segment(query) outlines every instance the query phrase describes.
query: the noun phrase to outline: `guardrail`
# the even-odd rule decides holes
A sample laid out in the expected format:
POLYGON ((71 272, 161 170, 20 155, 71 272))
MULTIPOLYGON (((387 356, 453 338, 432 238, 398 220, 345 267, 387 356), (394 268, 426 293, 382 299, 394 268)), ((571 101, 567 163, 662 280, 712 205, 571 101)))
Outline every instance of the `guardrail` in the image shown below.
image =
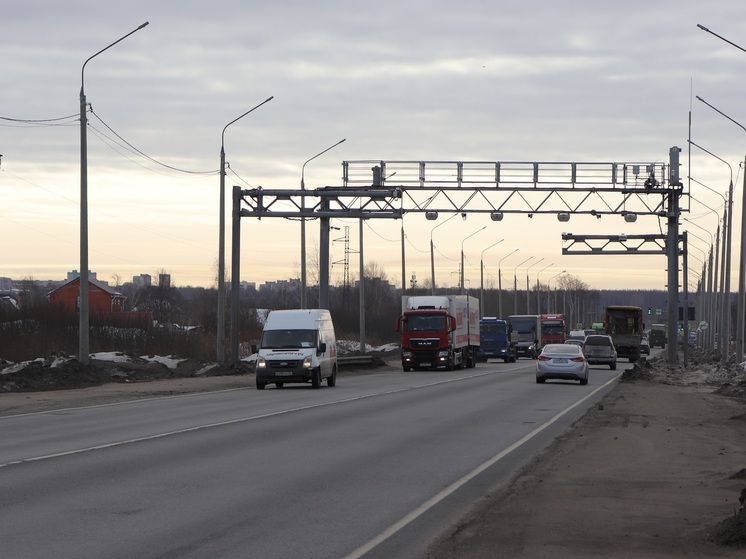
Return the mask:
POLYGON ((346 367, 356 365, 372 365, 374 362, 374 357, 371 355, 348 355, 346 356, 338 356, 337 360, 339 365, 342 367, 346 367))

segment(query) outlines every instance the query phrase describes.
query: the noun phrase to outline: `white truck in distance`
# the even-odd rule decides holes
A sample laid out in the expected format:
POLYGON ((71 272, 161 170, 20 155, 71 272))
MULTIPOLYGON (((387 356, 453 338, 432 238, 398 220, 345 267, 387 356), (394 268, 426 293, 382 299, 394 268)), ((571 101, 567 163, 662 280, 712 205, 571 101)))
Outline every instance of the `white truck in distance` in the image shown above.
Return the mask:
POLYGON ((402 315, 397 319, 396 330, 402 334, 401 350, 402 366, 405 372, 415 369, 444 367, 448 370, 459 369, 463 367, 475 367, 480 343, 479 319, 480 315, 478 299, 464 295, 451 295, 449 296, 403 296, 402 301, 402 315))

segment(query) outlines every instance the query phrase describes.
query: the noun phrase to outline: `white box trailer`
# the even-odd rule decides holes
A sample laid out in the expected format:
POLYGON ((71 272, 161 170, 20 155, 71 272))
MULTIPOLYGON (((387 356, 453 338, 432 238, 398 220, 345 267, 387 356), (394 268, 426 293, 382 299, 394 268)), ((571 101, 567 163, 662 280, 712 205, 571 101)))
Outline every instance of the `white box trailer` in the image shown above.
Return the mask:
POLYGON ((404 372, 413 369, 444 367, 449 370, 475 366, 480 343, 479 326, 479 299, 464 295, 450 295, 448 296, 403 296, 402 301, 402 314, 397 321, 397 331, 402 333, 402 364, 404 372))

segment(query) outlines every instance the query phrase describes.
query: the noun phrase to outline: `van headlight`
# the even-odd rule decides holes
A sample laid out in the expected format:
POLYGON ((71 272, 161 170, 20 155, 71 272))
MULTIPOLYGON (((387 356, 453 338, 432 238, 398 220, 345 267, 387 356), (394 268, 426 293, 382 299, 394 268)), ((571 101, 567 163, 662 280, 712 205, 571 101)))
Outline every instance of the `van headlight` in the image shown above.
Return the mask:
POLYGON ((302 364, 303 368, 312 368, 312 360, 311 356, 306 356, 308 357, 305 357, 302 364))
POLYGON ((257 360, 256 364, 256 368, 266 368, 266 359, 263 357, 258 357, 257 360))

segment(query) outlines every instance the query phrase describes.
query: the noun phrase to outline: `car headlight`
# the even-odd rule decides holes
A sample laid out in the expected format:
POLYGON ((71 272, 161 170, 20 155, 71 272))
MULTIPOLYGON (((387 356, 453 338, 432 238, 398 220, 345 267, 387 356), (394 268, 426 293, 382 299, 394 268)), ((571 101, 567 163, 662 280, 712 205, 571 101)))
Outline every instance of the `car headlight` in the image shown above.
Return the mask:
POLYGON ((256 368, 266 368, 266 359, 263 357, 258 357, 257 360, 256 364, 256 368))
POLYGON ((311 356, 308 356, 304 358, 302 366, 305 368, 311 368, 312 366, 312 360, 311 356))

